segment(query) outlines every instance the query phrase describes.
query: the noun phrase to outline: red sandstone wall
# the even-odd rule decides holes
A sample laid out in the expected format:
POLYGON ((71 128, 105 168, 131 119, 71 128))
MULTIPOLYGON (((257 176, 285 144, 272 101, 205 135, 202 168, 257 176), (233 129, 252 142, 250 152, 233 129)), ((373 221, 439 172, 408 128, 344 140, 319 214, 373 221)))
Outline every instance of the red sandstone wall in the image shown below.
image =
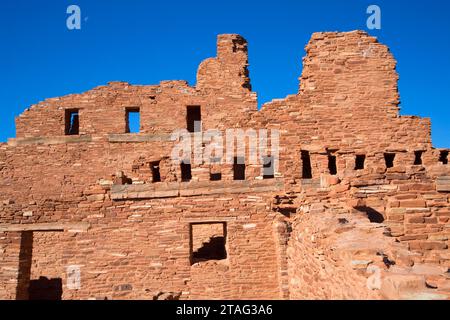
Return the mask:
MULTIPOLYGON (((106 190, 97 183, 102 183, 107 189, 112 182, 111 177, 118 169, 123 171, 130 177, 139 179, 139 172, 133 171, 133 167, 140 158, 159 157, 148 150, 163 150, 161 143, 115 144, 100 142, 44 146, 36 145, 18 146, 8 149, 6 162, 24 169, 19 176, 17 171, 8 179, 2 180, 1 223, 62 223, 80 221, 90 222, 92 228, 86 233, 50 233, 34 232, 33 259, 31 281, 43 276, 50 278, 63 278, 63 298, 151 298, 158 292, 183 292, 183 298, 205 297, 228 298, 239 296, 254 299, 262 296, 269 298, 278 296, 278 284, 274 243, 267 202, 270 196, 222 196, 214 198, 159 199, 143 203, 139 201, 113 202, 106 190), (190 267, 189 222, 184 220, 191 217, 200 222, 207 220, 226 221, 228 230, 228 258, 225 270, 222 262, 216 264, 206 263, 190 267), (74 291, 66 288, 66 268, 70 265, 82 265, 82 290, 74 291), (253 276, 245 275, 239 266, 245 264, 254 271, 253 276), (68 163, 60 166, 48 165, 50 163, 68 163), (222 279, 222 288, 217 284, 218 278, 222 279), (14 188, 9 188, 8 183, 14 184, 14 188), (209 293, 214 287, 214 295, 209 293)), ((11 279, 11 274, 5 272, 5 278, 11 279)))
POLYGON ((366 119, 369 114, 372 126, 381 125, 386 118, 394 118, 398 116, 398 104, 399 100, 397 85, 398 76, 395 70, 396 62, 386 46, 377 42, 376 38, 372 37, 361 31, 347 33, 314 33, 306 49, 307 56, 303 60, 304 66, 302 76, 300 80, 300 94, 305 96, 311 107, 315 108, 318 112, 326 110, 341 113, 341 117, 350 119, 353 124, 358 125, 357 119, 366 119))
POLYGON ((0 233, 0 299, 6 299, 10 300, 18 298, 17 292, 21 292, 22 285, 18 282, 19 272, 19 259, 20 253, 21 233, 0 233))
MULTIPOLYGON (((396 63, 388 48, 363 32, 345 33, 315 33, 306 48, 307 55, 304 59, 304 65, 299 94, 280 99, 264 105, 260 113, 253 115, 252 124, 281 130, 281 145, 290 147, 285 149, 280 162, 280 170, 287 177, 297 180, 301 180, 301 169, 300 150, 306 150, 311 152, 314 179, 319 179, 320 175, 328 173, 327 151, 336 153, 338 160, 338 177, 354 176, 354 159, 357 154, 364 154, 367 158, 368 168, 384 165, 383 152, 408 152, 413 155, 415 151, 422 150, 432 154, 430 127, 430 120, 413 117, 400 117, 398 113, 398 91, 397 84, 398 76, 395 70, 396 63)), ((438 157, 434 157, 432 164, 437 163, 438 157)))
POLYGON ((112 82, 107 86, 98 87, 85 93, 50 99, 33 106, 18 117, 16 121, 17 137, 63 136, 65 131, 65 109, 79 109, 80 121, 80 134, 88 134, 125 133, 126 123, 126 108, 140 108, 141 116, 141 133, 170 133, 175 130, 186 128, 186 106, 201 106, 202 124, 204 129, 221 129, 234 127, 250 117, 257 109, 256 93, 252 93, 247 70, 248 61, 246 40, 239 35, 219 35, 218 42, 218 58, 206 60, 199 68, 197 88, 190 87, 185 81, 163 81, 157 86, 134 86, 124 82, 112 82))
MULTIPOLYGON (((126 299, 136 298, 151 299, 159 292, 182 292, 182 298, 203 298, 230 299, 236 297, 252 299, 278 297, 278 282, 276 269, 274 243, 270 225, 271 217, 261 213, 256 213, 256 206, 249 206, 246 202, 250 200, 243 196, 233 200, 211 199, 206 204, 204 199, 177 199, 170 201, 159 201, 118 203, 107 209, 93 210, 89 216, 80 215, 80 219, 92 223, 92 229, 85 233, 68 232, 34 232, 31 274, 31 281, 43 276, 50 278, 63 278, 63 299, 87 299, 91 298, 126 299), (215 221, 227 221, 227 260, 202 262, 190 266, 189 224, 191 220, 200 221, 205 220, 204 211, 210 212, 215 221), (81 290, 69 290, 66 286, 66 268, 71 265, 81 265, 81 290), (193 209, 188 213, 181 209, 189 206, 193 209), (217 202, 222 203, 223 210, 218 210, 217 202), (230 216, 231 208, 235 209, 230 216)), ((88 207, 95 208, 97 204, 93 203, 88 207)), ((14 246, 8 245, 7 249, 12 250, 14 246)), ((9 274, 3 273, 5 279, 9 274)))
MULTIPOLYGON (((46 100, 23 113, 17 120, 17 139, 0 146, 0 225, 86 222, 91 225, 88 231, 34 232, 31 277, 62 277, 64 298, 82 299, 95 298, 151 298, 159 292, 180 292, 182 298, 247 299, 304 298, 368 298, 377 296, 364 290, 364 277, 330 260, 320 260, 314 241, 299 241, 304 224, 310 226, 308 220, 295 224, 291 239, 288 230, 274 225, 283 215, 273 211, 274 196, 299 195, 321 202, 323 194, 348 202, 374 207, 386 216, 395 236, 421 254, 419 261, 447 265, 449 260, 446 254, 449 197, 435 191, 435 177, 450 175, 449 165, 438 165, 439 153, 431 147, 429 118, 399 117, 397 83, 394 60, 388 49, 363 32, 315 34, 308 46, 299 94, 266 104, 260 112, 256 112, 256 94, 251 92, 247 66, 247 43, 238 35, 225 35, 218 37, 218 57, 204 61, 198 71, 198 83, 194 89, 182 81, 166 81, 157 86, 136 86, 115 82, 81 94, 46 100), (162 198, 168 183, 180 181, 180 169, 168 160, 174 143, 161 135, 186 126, 186 108, 190 105, 201 105, 203 129, 224 129, 232 127, 273 128, 281 130, 280 174, 286 183, 281 190, 265 186, 264 192, 253 190, 249 182, 261 181, 261 166, 248 166, 247 180, 233 185, 231 165, 212 168, 205 164, 193 166, 191 188, 206 192, 222 187, 224 194, 162 198), (192 222, 227 222, 227 259, 190 265, 190 226, 192 222), (150 162, 160 160, 163 183, 154 185, 155 199, 112 200, 110 188, 120 170, 137 185, 151 183, 150 162), (111 138, 108 134, 125 133, 125 109, 138 106, 141 111, 141 134, 111 138), (80 135, 70 140, 56 136, 64 136, 64 112, 66 108, 80 108, 80 135), (65 269, 70 265, 81 265, 81 290, 67 290, 65 269), (427 202, 408 217, 406 211, 399 218, 395 202, 409 198, 427 202), (305 183, 301 176, 300 150, 310 151, 314 179, 305 183), (338 175, 330 178, 327 151, 333 151, 337 158, 338 175), (386 170, 383 152, 397 153, 394 168, 386 170), (221 170, 223 183, 213 185, 209 180, 210 170, 221 170), (366 154, 366 169, 355 171, 355 155, 366 154), (424 151, 422 166, 412 166, 416 150, 424 151), (324 278, 315 277, 323 266, 328 268, 324 278), (339 289, 343 282, 353 284, 348 291, 339 289), (414 193, 422 182, 428 186, 419 194, 414 193), (430 250, 423 247, 436 242, 430 250), (395 199, 396 193, 407 198, 395 199), (238 187, 241 193, 230 193, 238 187), (143 141, 130 142, 137 137, 143 141)), ((15 270, 19 264, 20 238, 17 234, 0 232, 0 285, 5 290, 0 297, 14 298, 17 281, 15 270)), ((303 200, 288 205, 291 213, 304 204, 303 200)), ((21 296, 27 284, 19 284, 21 296)))

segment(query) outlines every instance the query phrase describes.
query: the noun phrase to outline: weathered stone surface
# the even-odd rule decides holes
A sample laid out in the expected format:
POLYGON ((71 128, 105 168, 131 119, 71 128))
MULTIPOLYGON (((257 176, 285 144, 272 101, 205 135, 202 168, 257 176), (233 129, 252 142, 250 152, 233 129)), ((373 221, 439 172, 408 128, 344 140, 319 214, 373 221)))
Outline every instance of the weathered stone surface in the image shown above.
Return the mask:
POLYGON ((14 232, 35 231, 71 231, 78 230, 81 232, 87 231, 91 224, 84 222, 79 222, 77 223, 43 223, 23 224, 17 225, 19 224, 0 224, 0 232, 14 232))
POLYGON ((408 299, 407 296, 409 292, 425 291, 426 287, 425 278, 419 275, 400 275, 396 274, 384 278, 382 283, 381 292, 385 299, 396 300, 401 300, 408 299))
POLYGON ((165 185, 151 185, 147 184, 137 185, 114 185, 111 189, 111 200, 137 199, 166 198, 173 197, 187 197, 213 195, 222 195, 238 193, 240 194, 253 193, 279 192, 284 190, 284 179, 274 179, 263 181, 241 181, 217 182, 203 183, 199 182, 181 183, 172 183, 165 185))
POLYGON ((132 134, 109 134, 108 137, 109 142, 114 143, 125 143, 134 142, 138 143, 143 142, 167 142, 172 141, 171 139, 171 135, 167 134, 159 134, 161 135, 155 134, 140 135, 132 134))
POLYGON ((450 176, 446 177, 438 177, 436 180, 436 188, 438 192, 450 192, 450 176))
POLYGON ((37 144, 50 145, 58 144, 79 143, 84 143, 93 141, 91 135, 83 135, 81 136, 62 136, 56 137, 58 136, 50 137, 31 137, 27 138, 9 139, 8 144, 12 146, 29 145, 37 144))

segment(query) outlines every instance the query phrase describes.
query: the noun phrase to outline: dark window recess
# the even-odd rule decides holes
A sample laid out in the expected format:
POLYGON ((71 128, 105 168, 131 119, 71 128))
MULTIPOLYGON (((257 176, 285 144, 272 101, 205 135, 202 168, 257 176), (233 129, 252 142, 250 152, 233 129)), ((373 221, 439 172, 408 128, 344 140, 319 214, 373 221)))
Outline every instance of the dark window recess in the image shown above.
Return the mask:
POLYGON ((201 130, 201 110, 200 106, 188 106, 187 109, 187 114, 186 118, 187 122, 187 130, 192 133, 195 132, 200 132, 201 130))
POLYGON ((157 162, 153 162, 150 164, 152 175, 152 183, 161 182, 160 169, 160 163, 158 160, 157 162))
POLYGON ((263 178, 266 179, 273 179, 274 177, 274 160, 272 156, 267 156, 263 157, 263 178))
POLYGON ((245 175, 245 171, 246 167, 245 166, 245 159, 242 157, 235 157, 234 159, 233 172, 234 180, 244 180, 246 179, 245 175))
POLYGON ((67 109, 69 110, 65 110, 65 134, 68 135, 78 135, 79 133, 79 110, 77 109, 67 109))
POLYGON ((332 175, 337 175, 337 159, 335 155, 328 154, 328 163, 329 173, 332 175))
POLYGON ((222 180, 222 174, 220 173, 211 173, 210 176, 210 180, 213 181, 218 181, 222 180))
POLYGON ((140 109, 138 108, 127 108, 126 111, 126 133, 139 133, 140 131, 140 109))
POLYGON ((29 291, 29 300, 61 300, 62 296, 62 278, 49 279, 45 277, 41 277, 37 280, 31 280, 29 286, 28 293, 29 291))
POLYGON ((357 155, 355 161, 355 170, 363 170, 365 167, 365 162, 366 156, 364 155, 357 155))
POLYGON ((422 165, 423 161, 422 163, 422 157, 423 151, 415 151, 415 156, 414 165, 422 165))
POLYGON ((297 208, 288 207, 286 208, 278 208, 277 211, 284 215, 284 216, 289 218, 294 216, 297 212, 297 208))
POLYGON ((355 209, 366 214, 371 223, 383 223, 385 219, 382 213, 370 207, 362 206, 358 207, 355 208, 355 209))
POLYGON ((449 151, 442 151, 440 152, 440 156, 439 160, 442 164, 447 165, 448 163, 448 161, 449 151))
POLYGON ((312 179, 312 169, 311 164, 310 155, 309 151, 301 151, 302 169, 302 178, 305 179, 312 179))
POLYGON ((187 182, 191 181, 192 178, 191 165, 192 164, 183 162, 181 164, 181 176, 182 182, 187 182))
POLYGON ((387 153, 383 155, 385 159, 386 168, 390 168, 394 167, 394 163, 395 157, 396 155, 392 153, 387 153))
POLYGON ((215 260, 223 260, 227 258, 226 245, 226 223, 213 223, 209 224, 191 224, 191 264, 192 264, 204 261, 215 260))

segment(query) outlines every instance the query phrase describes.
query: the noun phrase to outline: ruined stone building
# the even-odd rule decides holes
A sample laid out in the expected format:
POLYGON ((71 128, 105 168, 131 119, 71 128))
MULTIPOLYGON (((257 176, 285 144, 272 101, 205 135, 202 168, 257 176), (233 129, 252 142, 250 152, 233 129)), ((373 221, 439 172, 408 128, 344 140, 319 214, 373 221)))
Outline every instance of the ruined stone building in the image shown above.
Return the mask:
POLYGON ((0 145, 0 299, 9 299, 400 299, 445 299, 449 298, 450 175, 449 150, 432 148, 429 119, 399 115, 398 78, 395 61, 388 48, 364 32, 315 33, 306 47, 298 93, 266 104, 258 111, 256 93, 252 91, 248 70, 247 42, 239 34, 218 35, 217 57, 204 60, 198 69, 196 86, 190 86, 184 81, 164 81, 157 85, 133 85, 123 82, 112 82, 83 93, 48 99, 29 108, 16 119, 17 136, 0 145), (258 165, 246 163, 176 163, 171 160, 171 153, 176 143, 171 134, 174 130, 186 128, 195 136, 194 120, 201 122, 201 130, 234 128, 279 130, 279 157, 273 157, 268 150, 258 150, 271 160, 258 165), (140 132, 130 132, 129 118, 132 114, 140 118, 140 132))

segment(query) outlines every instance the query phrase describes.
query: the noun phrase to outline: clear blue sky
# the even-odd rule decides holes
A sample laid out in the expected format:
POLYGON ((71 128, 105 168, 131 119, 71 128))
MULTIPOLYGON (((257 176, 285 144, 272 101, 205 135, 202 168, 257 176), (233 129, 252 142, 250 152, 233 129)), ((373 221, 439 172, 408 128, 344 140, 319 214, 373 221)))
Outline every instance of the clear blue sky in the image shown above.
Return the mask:
POLYGON ((107 0, 27 0, 13 0, 0 2, 0 71, 0 142, 15 136, 14 118, 29 106, 47 98, 82 92, 114 80, 128 81, 133 84, 157 84, 160 80, 183 79, 194 85, 198 64, 205 58, 215 56, 216 35, 222 33, 239 33, 249 41, 250 71, 253 88, 258 94, 260 104, 275 98, 281 98, 297 92, 304 47, 314 31, 346 31, 361 29, 368 31, 390 47, 398 61, 402 114, 432 117, 433 142, 436 147, 450 147, 450 53, 450 0, 409 1, 323 0, 278 0, 274 1, 256 0, 199 1, 107 0), (366 8, 371 4, 378 4, 382 10, 382 30, 370 32, 366 27, 366 8), (81 30, 71 31, 66 28, 66 8, 72 4, 80 5, 82 13, 81 30))

